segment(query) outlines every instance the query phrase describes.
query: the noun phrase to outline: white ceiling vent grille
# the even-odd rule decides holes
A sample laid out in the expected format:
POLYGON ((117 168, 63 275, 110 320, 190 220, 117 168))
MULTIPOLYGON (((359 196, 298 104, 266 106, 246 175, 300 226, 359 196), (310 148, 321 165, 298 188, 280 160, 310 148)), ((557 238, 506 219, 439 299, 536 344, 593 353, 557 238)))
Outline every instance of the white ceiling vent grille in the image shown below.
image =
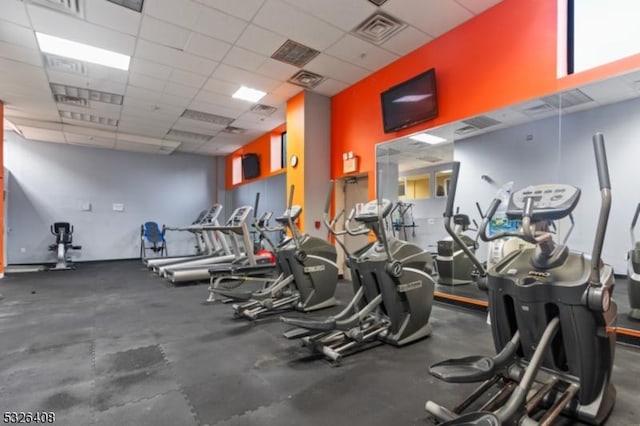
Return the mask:
POLYGON ((574 89, 567 91, 563 92, 549 96, 541 98, 542 101, 556 108, 567 108, 595 101, 586 94, 578 89, 574 89))
POLYGON ((318 74, 313 73, 309 71, 301 70, 291 77, 287 82, 306 88, 311 89, 315 87, 323 81, 326 78, 318 74))
POLYGON ((42 6, 67 14, 82 18, 84 18, 84 0, 26 0, 30 3, 42 6))
POLYGON ((225 127, 230 125, 234 120, 233 118, 208 113, 189 109, 185 109, 185 110, 181 116, 185 118, 194 120, 198 121, 202 121, 221 126, 225 127))
POLYGON ((309 62, 319 54, 319 51, 289 39, 279 48, 276 51, 271 57, 272 58, 291 65, 301 68, 309 62))
POLYGON ((140 13, 142 10, 144 0, 107 0, 107 1, 140 13))
POLYGON ((51 83, 50 85, 53 96, 59 95, 71 98, 79 98, 88 101, 94 101, 118 105, 122 105, 123 101, 123 96, 118 94, 111 93, 65 85, 55 83, 51 83))
POLYGON ((249 109, 253 112, 260 115, 265 116, 269 116, 273 114, 273 113, 277 111, 277 108, 275 107, 263 104, 255 104, 249 109))
POLYGON ((193 142, 203 142, 201 143, 209 142, 214 136, 204 134, 174 129, 171 129, 166 136, 173 139, 180 141, 193 142))
POLYGON ((246 133, 247 129, 232 126, 228 126, 222 130, 223 132, 231 134, 242 134, 246 133))
POLYGON ((61 118, 66 119, 76 120, 111 126, 118 126, 118 120, 116 119, 98 116, 92 114, 86 113, 81 113, 61 110, 59 111, 61 118))
POLYGON ((406 27, 407 24, 388 14, 380 12, 376 12, 355 28, 351 33, 367 41, 377 44, 381 44, 406 27))
POLYGON ((461 121, 464 123, 475 127, 479 129, 483 129, 497 125, 502 123, 501 122, 490 117, 486 116, 477 116, 472 118, 461 121))
POLYGON ((78 107, 82 107, 86 108, 89 107, 89 103, 87 99, 77 97, 54 94, 54 100, 58 103, 69 105, 72 105, 78 107))
POLYGON ((462 127, 455 130, 454 133, 458 135, 467 135, 479 130, 477 127, 471 125, 467 125, 462 127))
POLYGON ((52 70, 83 75, 87 75, 87 69, 84 63, 80 61, 72 60, 74 59, 64 58, 59 56, 46 54, 44 55, 45 59, 45 63, 47 68, 52 70))

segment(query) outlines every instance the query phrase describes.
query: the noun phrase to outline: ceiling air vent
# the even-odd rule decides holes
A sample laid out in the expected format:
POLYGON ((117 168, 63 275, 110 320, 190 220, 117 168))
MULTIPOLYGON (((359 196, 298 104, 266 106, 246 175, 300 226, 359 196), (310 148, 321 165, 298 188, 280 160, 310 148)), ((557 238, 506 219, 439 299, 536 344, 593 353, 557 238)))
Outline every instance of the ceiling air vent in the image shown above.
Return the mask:
POLYGON ((45 55, 45 62, 47 69, 64 72, 85 75, 87 75, 87 70, 85 65, 83 62, 75 60, 54 55, 49 55, 45 55))
POLYGON ((471 125, 467 125, 467 126, 462 127, 455 130, 454 133, 458 135, 466 135, 474 132, 478 130, 480 130, 476 127, 471 125))
POLYGON ((535 105, 522 109, 522 113, 523 113, 529 116, 533 116, 543 114, 552 111, 554 111, 558 108, 556 108, 551 105, 547 103, 542 103, 535 105))
POLYGON ((301 68, 309 62, 319 54, 319 51, 289 39, 279 48, 277 50, 271 57, 272 58, 291 65, 301 68))
POLYGON ((301 70, 288 79, 288 82, 305 88, 311 89, 315 87, 323 81, 324 81, 325 77, 311 72, 309 71, 301 70))
POLYGON ((563 92, 549 96, 541 98, 542 101, 556 108, 567 108, 588 103, 594 101, 593 99, 583 92, 578 89, 575 89, 563 92))
POLYGON ((140 13, 142 10, 144 0, 107 0, 107 1, 140 13))
POLYGON ((233 126, 228 126, 222 130, 223 132, 233 134, 242 134, 246 133, 247 129, 235 127, 233 126))
POLYGON ((255 104, 249 109, 253 112, 260 115, 264 116, 268 116, 272 115, 276 110, 277 112, 277 108, 272 106, 261 104, 255 104))
POLYGON ((202 121, 226 127, 230 125, 234 120, 233 118, 208 113, 194 110, 186 109, 181 116, 185 118, 194 120, 198 121, 202 121))
POLYGON ((407 26, 407 24, 385 13, 380 12, 376 12, 355 28, 351 33, 374 44, 380 44, 387 40, 407 26))
POLYGON ((388 0, 370 0, 368 1, 374 4, 379 7, 380 6, 382 6, 388 0))
POLYGON ((72 98, 80 98, 89 101, 94 101, 113 104, 116 105, 122 105, 123 101, 123 97, 122 95, 83 88, 55 83, 51 83, 50 85, 53 96, 60 95, 72 98))
POLYGON ((198 133, 173 129, 172 129, 167 133, 167 137, 175 139, 179 141, 183 141, 190 142, 188 141, 199 142, 203 143, 208 142, 215 136, 198 133))
POLYGON ((58 103, 76 106, 77 107, 82 107, 86 108, 90 106, 88 100, 83 98, 63 95, 56 94, 53 99, 58 103))
POLYGON ((30 3, 42 6, 64 13, 83 18, 84 16, 84 0, 26 0, 30 3))
POLYGON ((461 121, 464 123, 475 127, 479 129, 484 129, 496 125, 501 124, 501 122, 490 117, 486 116, 477 116, 472 118, 461 121))
POLYGON ((92 114, 75 112, 60 110, 59 112, 61 117, 64 119, 69 119, 89 122, 97 124, 112 126, 118 126, 118 120, 116 119, 98 116, 92 114))

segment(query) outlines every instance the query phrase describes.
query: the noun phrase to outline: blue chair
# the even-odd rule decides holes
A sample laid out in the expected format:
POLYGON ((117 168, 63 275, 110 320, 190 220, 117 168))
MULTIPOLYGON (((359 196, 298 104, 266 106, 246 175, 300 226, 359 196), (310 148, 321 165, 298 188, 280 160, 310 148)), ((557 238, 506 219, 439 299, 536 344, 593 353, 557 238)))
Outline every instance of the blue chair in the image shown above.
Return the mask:
POLYGON ((160 229, 159 225, 155 222, 150 221, 144 223, 141 227, 141 235, 140 258, 142 259, 146 257, 146 253, 149 249, 160 256, 164 256, 168 255, 168 251, 165 236, 165 230, 164 226, 160 229))

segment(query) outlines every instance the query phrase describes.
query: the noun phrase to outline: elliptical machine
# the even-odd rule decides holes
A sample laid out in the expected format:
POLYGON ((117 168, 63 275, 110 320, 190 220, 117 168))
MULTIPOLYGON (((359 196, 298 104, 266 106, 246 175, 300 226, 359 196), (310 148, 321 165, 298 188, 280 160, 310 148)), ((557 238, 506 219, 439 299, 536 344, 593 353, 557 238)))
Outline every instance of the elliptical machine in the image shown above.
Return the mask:
POLYGON ((206 302, 214 302, 217 294, 243 303, 233 304, 234 316, 254 320, 265 314, 290 310, 308 312, 334 306, 336 302, 335 295, 338 279, 337 252, 335 246, 320 238, 301 233, 295 223, 302 213, 302 207, 293 204, 294 185, 291 185, 288 207, 284 213, 275 219, 277 226, 271 227, 267 224, 271 214, 263 215, 254 225, 263 239, 272 247, 280 273, 277 278, 251 277, 252 267, 237 267, 227 275, 216 275, 214 271, 210 271, 211 275, 210 295, 206 302), (264 287, 257 291, 238 292, 232 289, 247 281, 260 281, 265 283, 264 287), (268 237, 268 232, 280 232, 290 231, 291 236, 276 244, 268 237))
MULTIPOLYGON (((602 425, 613 408, 616 392, 611 380, 615 348, 615 326, 617 307, 611 296, 614 284, 613 269, 600 259, 611 203, 610 184, 603 136, 598 132, 593 138, 602 202, 592 255, 569 250, 566 245, 554 243, 551 232, 534 230, 534 225, 541 222, 561 219, 570 215, 580 199, 580 189, 571 185, 555 184, 530 186, 511 194, 507 211, 507 217, 522 220, 522 231, 487 236, 486 227, 502 201, 494 198, 481 227, 481 238, 485 241, 506 236, 517 237, 536 245, 509 254, 488 271, 489 309, 496 356, 474 356, 440 362, 430 367, 430 373, 439 379, 455 383, 483 382, 468 398, 451 411, 431 401, 426 403, 426 410, 447 425, 524 425, 551 424, 561 413, 593 425, 602 425), (495 386, 500 388, 490 400, 478 402, 479 398, 495 386), (471 406, 473 411, 461 414, 471 406)), ((451 186, 455 195, 460 163, 455 163, 451 186)))
POLYGON ((50 233, 56 237, 56 242, 48 247, 49 251, 55 251, 57 254, 57 261, 55 266, 48 269, 52 271, 74 269, 74 267, 69 256, 69 250, 79 250, 83 247, 73 244, 73 238, 74 226, 67 222, 54 222, 50 227, 50 233))
POLYGON ((640 202, 636 208, 630 228, 631 244, 631 249, 628 253, 627 257, 628 263, 628 295, 630 307, 629 317, 636 320, 640 320, 640 242, 637 242, 635 236, 635 229, 640 213, 640 202))
MULTIPOLYGON (((475 264, 473 258, 476 256, 469 256, 466 251, 471 251, 474 255, 478 247, 478 233, 474 239, 463 233, 469 230, 474 230, 470 228, 471 222, 468 215, 457 213, 454 215, 445 216, 445 227, 450 235, 454 232, 458 238, 447 238, 437 242, 437 251, 436 262, 438 273, 438 284, 451 286, 468 284, 473 282, 479 276, 484 275, 484 266, 475 264), (449 226, 452 219, 454 227, 449 226)), ((476 233, 478 226, 474 219, 476 233)))
POLYGON ((314 320, 282 317, 283 322, 298 327, 283 334, 288 338, 302 337, 302 343, 314 352, 321 353, 331 361, 339 362, 345 354, 356 350, 377 340, 397 346, 402 346, 429 335, 431 331, 429 320, 432 306, 435 283, 427 271, 432 270, 431 254, 414 244, 387 236, 386 223, 393 206, 389 200, 373 200, 364 205, 360 212, 352 211, 345 223, 345 231, 335 230, 335 221, 329 222, 329 211, 333 186, 331 182, 325 206, 324 224, 335 237, 347 234, 354 236, 374 233, 376 239, 351 254, 340 240, 336 239, 348 258, 347 263, 351 271, 355 295, 344 309, 336 315, 323 319, 314 320), (355 230, 349 226, 352 220, 360 224, 355 230))

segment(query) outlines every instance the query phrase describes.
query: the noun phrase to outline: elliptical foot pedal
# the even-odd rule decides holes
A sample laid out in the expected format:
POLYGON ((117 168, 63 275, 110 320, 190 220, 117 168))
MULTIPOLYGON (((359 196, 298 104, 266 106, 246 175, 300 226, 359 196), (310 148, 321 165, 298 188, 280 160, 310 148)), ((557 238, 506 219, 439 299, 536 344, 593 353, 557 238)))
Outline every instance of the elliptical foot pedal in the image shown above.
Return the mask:
POLYGON ((308 329, 302 328, 295 328, 288 330, 283 333, 283 336, 288 339, 298 339, 314 334, 314 332, 308 329))
POLYGON ((253 293, 249 291, 241 292, 234 291, 230 290, 218 289, 211 289, 209 290, 217 295, 220 295, 224 297, 238 301, 249 301, 252 297, 253 293))
POLYGON ((489 412, 473 412, 466 414, 462 415, 458 418, 440 423, 440 426, 455 426, 453 425, 462 426, 499 426, 503 424, 498 417, 494 414, 489 412))
POLYGON ((429 368, 429 373, 437 378, 450 383, 467 383, 483 381, 490 379, 496 374, 496 365, 493 358, 485 356, 471 356, 457 359, 452 359, 437 363, 433 365, 429 368))

